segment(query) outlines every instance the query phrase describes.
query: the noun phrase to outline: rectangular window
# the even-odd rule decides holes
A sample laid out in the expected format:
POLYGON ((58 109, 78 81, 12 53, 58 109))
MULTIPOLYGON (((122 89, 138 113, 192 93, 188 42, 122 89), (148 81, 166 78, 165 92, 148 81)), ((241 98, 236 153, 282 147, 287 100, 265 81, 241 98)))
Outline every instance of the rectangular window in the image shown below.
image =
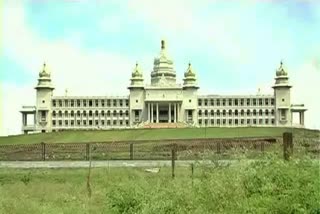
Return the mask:
POLYGON ((210 101, 210 105, 213 106, 214 106, 214 100, 212 98, 210 101))
POLYGON ((52 105, 53 103, 53 107, 56 107, 56 100, 53 100, 52 105))
POLYGON ((240 101, 240 105, 243 106, 244 104, 244 99, 241 99, 240 101))
POLYGON ((68 100, 65 100, 65 107, 68 107, 68 100))
POLYGON ((246 105, 249 106, 250 106, 250 99, 247 99, 246 101, 246 105))
POLYGON ((80 100, 77 100, 77 107, 80 107, 81 103, 80 105, 80 100))
POLYGON ((119 100, 119 103, 122 108, 123 105, 123 101, 121 100, 119 100))
POLYGON ((204 105, 207 106, 208 104, 207 99, 204 100, 204 105))
POLYGON ((56 121, 54 119, 52 122, 53 126, 56 126, 56 121))
POLYGON ((231 106, 232 106, 232 99, 229 99, 228 101, 228 105, 231 106))
POLYGON ((271 105, 274 105, 274 99, 272 97, 271 101, 271 105))
POLYGON ((62 107, 62 100, 59 100, 59 107, 62 107))
POLYGON ((71 107, 74 107, 74 100, 71 100, 71 107))
POLYGON ((220 99, 217 99, 217 106, 220 106, 220 99))
POLYGON ((99 107, 99 100, 95 100, 95 106, 98 107, 99 107))
POLYGON ((222 105, 225 106, 226 104, 226 100, 224 98, 222 101, 222 105))
POLYGON ((259 99, 259 106, 262 106, 262 99, 259 99))
POLYGON ((74 120, 71 120, 71 126, 74 126, 74 120))
POLYGON ((105 101, 103 100, 101 100, 101 106, 104 107, 105 105, 105 101))
POLYGON ((125 103, 126 107, 130 106, 129 105, 129 100, 126 100, 125 103))
POLYGON ((83 107, 86 107, 87 105, 87 101, 85 100, 83 100, 83 107))
POLYGON ((198 106, 201 106, 202 102, 201 103, 201 99, 198 99, 198 106))
POLYGON ((256 106, 256 99, 253 99, 253 106, 256 106))
POLYGON ((110 107, 111 105, 111 101, 109 100, 107 100, 107 106, 110 107))
POLYGON ((92 107, 93 105, 93 104, 92 100, 89 100, 89 107, 92 107))
POLYGON ((280 113, 281 115, 280 114, 281 120, 286 120, 286 110, 285 109, 281 109, 280 113))
POLYGON ((269 104, 269 99, 265 99, 265 105, 268 106, 269 104))
POLYGON ((234 105, 237 106, 238 106, 238 99, 235 99, 234 101, 234 105))
POLYGON ((113 100, 113 106, 117 106, 117 100, 113 100))

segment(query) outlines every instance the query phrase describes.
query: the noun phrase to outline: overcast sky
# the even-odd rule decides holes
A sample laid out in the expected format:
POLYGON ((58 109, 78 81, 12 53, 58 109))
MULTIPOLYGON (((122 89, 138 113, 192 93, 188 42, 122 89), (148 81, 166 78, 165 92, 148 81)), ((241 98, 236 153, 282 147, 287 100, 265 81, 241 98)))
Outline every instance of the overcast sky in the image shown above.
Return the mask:
POLYGON ((263 93, 272 94, 271 86, 274 82, 275 72, 282 58, 290 77, 290 82, 293 86, 292 97, 294 103, 304 103, 308 109, 306 116, 306 124, 308 128, 320 128, 320 1, 296 0, 237 0, 201 0, 190 1, 184 0, 164 0, 158 1, 142 0, 122 1, 116 0, 49 0, 3 0, 0 9, 1 20, 0 85, 0 135, 21 133, 21 116, 19 112, 22 105, 35 105, 35 90, 38 74, 44 61, 46 62, 52 74, 53 83, 55 87, 54 95, 63 95, 66 88, 69 95, 128 95, 128 87, 130 76, 137 60, 143 70, 146 82, 149 82, 154 58, 159 54, 161 38, 166 40, 168 52, 173 59, 178 83, 182 81, 182 77, 190 61, 196 71, 200 88, 199 94, 256 94, 259 87, 263 93))

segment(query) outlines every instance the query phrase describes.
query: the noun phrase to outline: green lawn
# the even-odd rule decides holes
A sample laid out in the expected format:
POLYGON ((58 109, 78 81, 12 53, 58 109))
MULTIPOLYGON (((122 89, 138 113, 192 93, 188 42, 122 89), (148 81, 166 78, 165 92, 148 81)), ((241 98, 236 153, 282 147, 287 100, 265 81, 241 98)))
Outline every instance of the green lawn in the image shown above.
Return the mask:
POLYGON ((185 213, 223 213, 227 214, 242 213, 320 213, 320 195, 319 162, 312 161, 308 158, 286 162, 272 156, 264 157, 261 162, 249 163, 244 160, 235 165, 220 165, 214 161, 212 165, 196 165, 193 178, 191 176, 191 168, 185 167, 177 167, 175 180, 171 178, 170 168, 162 168, 158 174, 150 174, 139 168, 93 168, 91 176, 91 199, 88 195, 87 182, 87 169, 32 169, 27 170, 15 169, 0 169, 0 213, 28 214, 65 213, 124 213, 128 214, 135 213, 170 213, 174 214, 185 213))
POLYGON ((20 135, 5 137, 0 137, 0 144, 14 144, 37 143, 43 142, 50 143, 86 142, 109 141, 132 140, 147 140, 170 139, 180 139, 205 138, 219 138, 242 137, 271 137, 282 136, 282 132, 288 131, 293 132, 294 136, 319 137, 320 133, 319 131, 304 129, 280 128, 270 128, 245 127, 241 128, 191 128, 169 129, 139 129, 117 130, 112 130, 102 131, 98 130, 94 131, 68 131, 49 133, 44 133, 24 135, 20 135))

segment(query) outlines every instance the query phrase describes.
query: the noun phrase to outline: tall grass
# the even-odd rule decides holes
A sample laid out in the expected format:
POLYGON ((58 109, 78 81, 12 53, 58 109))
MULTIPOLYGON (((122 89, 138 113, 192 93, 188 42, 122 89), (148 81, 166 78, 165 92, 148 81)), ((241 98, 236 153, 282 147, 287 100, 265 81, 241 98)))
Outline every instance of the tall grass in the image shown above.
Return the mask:
POLYGON ((203 165, 195 164, 193 176, 190 167, 176 168, 176 177, 172 180, 170 168, 164 168, 157 174, 146 174, 143 169, 135 168, 93 168, 91 172, 91 182, 92 194, 89 200, 86 187, 87 169, 20 170, 16 169, 0 169, 0 213, 146 213, 320 213, 320 195, 319 162, 306 158, 304 160, 296 159, 286 162, 272 155, 267 155, 258 162, 249 162, 240 159, 236 164, 221 164, 215 160, 210 164, 203 165))

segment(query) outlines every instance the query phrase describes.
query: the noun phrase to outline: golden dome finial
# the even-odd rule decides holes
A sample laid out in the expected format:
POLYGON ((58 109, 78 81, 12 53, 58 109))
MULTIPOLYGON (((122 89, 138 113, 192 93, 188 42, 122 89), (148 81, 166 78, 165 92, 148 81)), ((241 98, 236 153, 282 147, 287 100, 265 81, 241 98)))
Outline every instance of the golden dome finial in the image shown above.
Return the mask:
POLYGON ((161 48, 162 50, 165 49, 165 40, 162 39, 161 42, 161 48))

